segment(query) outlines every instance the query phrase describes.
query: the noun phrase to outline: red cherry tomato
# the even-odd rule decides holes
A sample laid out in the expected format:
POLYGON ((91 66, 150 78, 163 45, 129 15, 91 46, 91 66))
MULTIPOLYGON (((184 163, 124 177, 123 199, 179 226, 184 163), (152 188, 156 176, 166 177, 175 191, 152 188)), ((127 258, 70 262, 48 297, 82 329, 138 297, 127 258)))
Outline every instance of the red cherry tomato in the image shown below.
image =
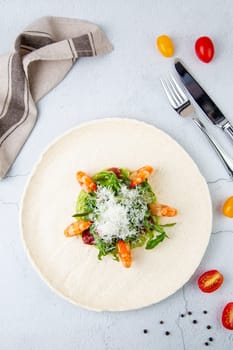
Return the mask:
POLYGON ((113 167, 111 168, 109 168, 108 171, 110 171, 114 172, 117 177, 120 178, 121 176, 121 172, 119 168, 113 167))
POLYGON ((222 323, 224 327, 230 330, 233 330, 233 302, 229 302, 224 308, 222 314, 222 323))
POLYGON ((205 36, 198 38, 195 43, 195 51, 198 58, 202 61, 206 63, 208 63, 213 59, 214 53, 214 46, 213 42, 209 37, 205 36))
POLYGON ((213 292, 219 288, 222 284, 224 279, 222 274, 219 271, 215 270, 210 270, 201 275, 198 280, 198 285, 202 292, 206 293, 210 293, 213 292))
POLYGON ((82 231, 82 239, 85 244, 92 245, 94 244, 94 237, 91 233, 89 229, 87 231, 86 229, 83 233, 82 231))

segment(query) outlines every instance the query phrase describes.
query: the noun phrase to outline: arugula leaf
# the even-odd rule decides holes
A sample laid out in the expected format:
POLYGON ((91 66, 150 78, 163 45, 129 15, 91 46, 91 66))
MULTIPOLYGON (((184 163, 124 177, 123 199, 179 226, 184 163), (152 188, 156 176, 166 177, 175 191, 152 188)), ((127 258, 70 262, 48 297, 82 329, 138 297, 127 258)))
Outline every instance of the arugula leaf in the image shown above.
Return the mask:
POLYGON ((161 235, 156 236, 156 238, 149 240, 146 245, 145 249, 150 250, 148 249, 152 249, 154 248, 165 239, 166 235, 165 231, 164 233, 159 234, 161 235))
POLYGON ((106 250, 106 245, 104 241, 98 237, 97 240, 95 236, 94 235, 95 239, 95 245, 98 250, 99 250, 98 257, 99 260, 102 260, 102 257, 107 255, 108 254, 106 250))
POLYGON ((74 215, 71 216, 74 217, 83 217, 91 213, 91 211, 87 212, 79 213, 75 213, 74 215))
POLYGON ((121 182, 122 182, 127 185, 131 184, 130 183, 130 178, 129 180, 130 175, 130 171, 128 169, 124 168, 120 168, 121 176, 121 180, 120 178, 121 182))
POLYGON ((154 223, 158 225, 159 223, 159 217, 154 215, 151 215, 152 218, 154 223))
POLYGON ((76 213, 82 212, 86 213, 87 212, 92 212, 94 209, 96 205, 96 196, 94 192, 92 193, 93 192, 88 193, 82 190, 81 190, 78 196, 76 203, 76 213))
POLYGON ((96 241, 96 248, 99 249, 98 258, 100 260, 102 260, 102 257, 108 255, 108 254, 112 254, 115 259, 113 260, 117 260, 118 258, 118 252, 116 250, 116 246, 114 245, 108 245, 101 239, 99 239, 97 243, 96 241))
POLYGON ((115 248, 111 253, 113 257, 113 260, 118 261, 119 261, 119 257, 117 248, 115 248))
POLYGON ((110 171, 105 170, 98 173, 93 176, 93 181, 98 185, 109 188, 111 190, 114 192, 116 192, 119 190, 120 186, 120 182, 115 173, 111 171, 110 171))
POLYGON ((164 229, 162 229, 164 228, 160 226, 162 225, 156 225, 155 223, 154 228, 154 230, 160 233, 165 233, 164 229))
POLYGON ((147 180, 146 180, 139 185, 138 184, 138 188, 141 194, 143 194, 144 200, 145 200, 147 204, 154 203, 157 201, 156 198, 156 197, 150 185, 147 180))
POLYGON ((147 234, 146 234, 150 241, 151 240, 154 238, 154 232, 152 231, 148 231, 147 234))
POLYGON ((98 259, 102 261, 102 257, 108 255, 108 254, 112 254, 114 260, 118 260, 118 252, 116 246, 116 242, 106 243, 103 239, 99 237, 98 233, 97 233, 94 225, 93 224, 90 228, 90 232, 93 234, 95 241, 95 247, 99 250, 98 255, 98 259))
POLYGON ((162 224, 164 225, 160 224, 161 227, 172 227, 176 225, 176 223, 171 223, 169 224, 162 224))
POLYGON ((134 249, 135 248, 144 246, 145 243, 148 238, 148 236, 147 235, 143 233, 144 234, 141 234, 136 238, 131 241, 130 240, 130 245, 131 249, 134 249))

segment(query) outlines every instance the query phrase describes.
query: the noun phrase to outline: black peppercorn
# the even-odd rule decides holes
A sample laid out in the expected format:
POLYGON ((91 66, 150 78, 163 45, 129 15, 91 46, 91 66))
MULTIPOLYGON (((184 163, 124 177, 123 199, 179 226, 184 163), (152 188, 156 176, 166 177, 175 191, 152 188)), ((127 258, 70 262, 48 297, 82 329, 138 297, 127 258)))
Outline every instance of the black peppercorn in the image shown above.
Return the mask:
POLYGON ((180 317, 182 317, 182 318, 186 316, 183 314, 181 314, 180 317))
POLYGON ((192 312, 190 311, 189 310, 188 315, 192 315, 192 312))
POLYGON ((193 323, 196 324, 197 324, 197 320, 193 320, 193 323))
POLYGON ((161 319, 160 324, 164 324, 164 320, 163 322, 161 319))
POLYGON ((149 332, 147 331, 149 330, 145 329, 143 330, 144 334, 147 334, 149 332))
POLYGON ((205 342, 205 346, 208 346, 210 344, 207 342, 205 342))
POLYGON ((205 314, 209 313, 205 310, 202 312, 205 314))
POLYGON ((209 325, 206 326, 207 329, 211 329, 211 326, 209 325))
POLYGON ((212 336, 211 338, 210 336, 208 340, 212 342, 213 340, 212 336))
POLYGON ((165 333, 166 336, 169 336, 170 334, 169 330, 168 332, 167 330, 165 333))

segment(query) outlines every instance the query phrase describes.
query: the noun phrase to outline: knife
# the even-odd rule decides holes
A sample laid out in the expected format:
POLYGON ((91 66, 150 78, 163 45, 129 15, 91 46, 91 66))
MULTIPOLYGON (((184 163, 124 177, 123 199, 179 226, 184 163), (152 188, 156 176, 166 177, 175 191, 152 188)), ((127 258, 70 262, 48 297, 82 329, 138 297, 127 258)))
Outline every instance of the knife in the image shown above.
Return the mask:
POLYGON ((189 92, 193 98, 209 119, 212 123, 216 125, 226 132, 233 142, 233 127, 217 106, 204 90, 199 84, 187 70, 178 58, 175 61, 175 68, 183 83, 186 88, 189 92))

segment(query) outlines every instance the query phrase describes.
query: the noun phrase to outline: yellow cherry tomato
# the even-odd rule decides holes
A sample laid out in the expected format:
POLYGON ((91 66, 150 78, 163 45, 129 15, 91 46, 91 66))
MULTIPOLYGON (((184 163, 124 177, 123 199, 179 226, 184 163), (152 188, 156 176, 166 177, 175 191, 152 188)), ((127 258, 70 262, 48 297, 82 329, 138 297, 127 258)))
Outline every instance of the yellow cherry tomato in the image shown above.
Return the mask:
POLYGON ((222 211, 224 215, 230 218, 233 218, 233 196, 232 196, 228 198, 225 202, 223 206, 222 211))
POLYGON ((174 53, 174 45, 172 39, 168 36, 166 35, 162 35, 157 38, 157 47, 161 54, 166 57, 172 57, 174 53))

